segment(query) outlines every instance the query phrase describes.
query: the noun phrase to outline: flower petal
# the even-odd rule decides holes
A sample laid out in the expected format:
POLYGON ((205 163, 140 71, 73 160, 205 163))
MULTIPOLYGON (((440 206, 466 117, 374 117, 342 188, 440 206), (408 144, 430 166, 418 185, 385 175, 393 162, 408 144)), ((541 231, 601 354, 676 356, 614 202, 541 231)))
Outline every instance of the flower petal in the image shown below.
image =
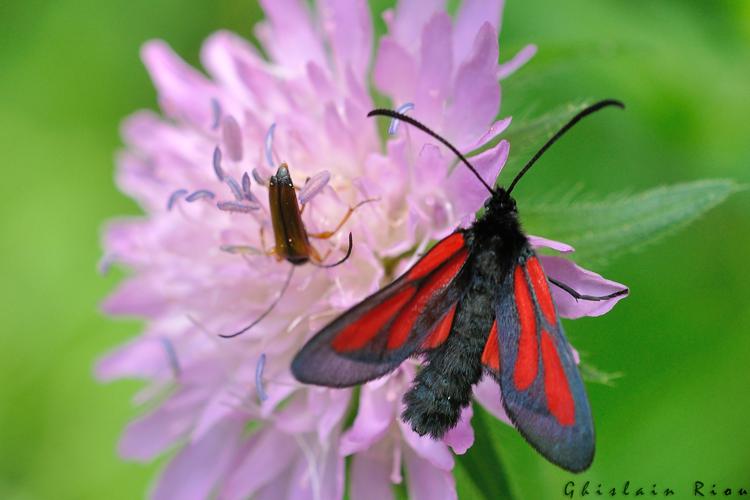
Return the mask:
MULTIPOLYGON (((464 223, 473 220, 474 215, 488 197, 489 193, 472 172, 462 163, 458 163, 448 179, 446 188, 454 202, 454 214, 464 223)), ((471 163, 482 177, 489 185, 493 186, 508 157, 509 145, 508 141, 502 141, 493 148, 473 158, 471 163)))
POLYGON ((163 472, 155 488, 152 496, 156 500, 202 500, 209 497, 217 482, 227 470, 237 450, 243 426, 242 421, 225 421, 216 426, 199 441, 185 446, 169 463, 163 472))
POLYGON ((569 253, 574 251, 573 247, 565 243, 560 242, 542 237, 530 235, 526 235, 529 242, 534 249, 541 248, 549 248, 558 251, 562 253, 569 253))
MULTIPOLYGON (((581 294, 597 296, 605 296, 627 288, 623 284, 605 279, 598 274, 580 267, 568 259, 554 256, 540 256, 541 263, 547 275, 565 284, 581 294)), ((627 293, 608 300, 600 301, 577 300, 563 290, 553 285, 551 289, 553 297, 559 313, 562 317, 573 319, 585 316, 600 316, 611 310, 617 302, 626 297, 627 293)))
POLYGON ((205 394, 199 391, 183 389, 170 397, 167 401, 154 411, 138 418, 129 424, 121 437, 118 447, 118 451, 121 456, 128 459, 145 462, 152 460, 175 444, 186 435, 194 423, 195 415, 202 405, 205 394))
POLYGON ((411 500, 452 500, 457 498, 454 478, 450 471, 434 467, 430 461, 423 458, 413 452, 406 450, 404 453, 407 471, 407 477, 408 495, 411 500))
POLYGON ((159 100, 163 111, 172 117, 188 119, 195 124, 207 128, 211 127, 212 117, 211 100, 216 94, 215 86, 210 82, 199 72, 188 65, 174 53, 170 47, 162 41, 156 40, 146 43, 142 50, 142 58, 159 93, 159 100))
POLYGON ((395 414, 395 400, 388 397, 389 384, 374 386, 372 382, 361 387, 359 405, 357 415, 352 426, 341 438, 339 450, 341 455, 345 456, 367 449, 384 435, 393 422, 395 414))
POLYGON ((459 422, 456 426, 448 431, 443 438, 443 442, 451 447, 456 454, 464 454, 472 445, 474 441, 474 432, 471 424, 471 420, 473 413, 472 405, 470 405, 463 409, 459 422))
POLYGON ((454 459, 448 447, 441 441, 434 439, 428 435, 420 436, 406 423, 400 418, 398 422, 401 429, 404 440, 416 454, 426 460, 435 467, 441 470, 450 471, 454 465, 454 459))
POLYGON ((453 50, 455 61, 463 61, 471 51, 473 38, 485 22, 489 23, 497 32, 504 4, 504 0, 464 0, 456 17, 455 35, 453 41, 453 50))
POLYGON ((508 61, 500 65, 498 69, 498 79, 501 80, 508 77, 528 62, 536 54, 537 50, 536 45, 530 44, 523 48, 508 61))
POLYGON ((413 57, 392 37, 384 36, 381 40, 374 68, 373 79, 379 91, 390 96, 394 102, 399 103, 411 101, 415 92, 415 83, 417 79, 417 68, 413 57))
POLYGON ((282 67, 295 73, 303 73, 308 62, 311 61, 323 67, 327 67, 321 36, 315 31, 307 4, 301 0, 260 0, 261 5, 269 21, 256 25, 256 34, 273 60, 282 67))
POLYGON ((443 106, 448 97, 453 69, 452 54, 451 48, 452 32, 451 20, 447 13, 441 12, 433 16, 422 31, 419 69, 416 92, 414 97, 414 101, 420 120, 427 124, 440 125, 443 118, 443 106))
POLYGON ((390 480, 391 470, 390 457, 378 452, 383 450, 368 450, 356 454, 353 458, 350 470, 350 484, 351 498, 358 500, 386 500, 394 498, 390 480))
POLYGON ((246 450, 228 478, 224 483, 221 498, 227 500, 237 500, 248 498, 265 485, 272 482, 279 483, 285 482, 281 480, 275 481, 302 453, 293 437, 271 427, 267 427, 258 431, 246 446, 246 450))
POLYGON ((419 41, 424 27, 434 14, 444 10, 445 0, 399 0, 389 26, 389 33, 397 39, 400 44, 409 50, 412 54, 416 53, 419 47, 419 41))
POLYGON ((327 35, 335 59, 337 72, 341 75, 347 66, 351 66, 358 81, 364 81, 369 64, 372 45, 372 24, 369 8, 365 0, 320 0, 318 4, 322 26, 327 35))
POLYGON ((470 58, 459 66, 455 82, 452 103, 446 114, 444 132, 459 149, 464 149, 465 145, 473 143, 484 133, 497 114, 500 102, 500 87, 496 78, 498 54, 497 32, 489 23, 485 23, 476 36, 470 58))
POLYGON ((512 426, 512 424, 503 407, 500 387, 496 381, 491 377, 485 375, 474 388, 474 398, 487 410, 496 417, 507 424, 512 426))

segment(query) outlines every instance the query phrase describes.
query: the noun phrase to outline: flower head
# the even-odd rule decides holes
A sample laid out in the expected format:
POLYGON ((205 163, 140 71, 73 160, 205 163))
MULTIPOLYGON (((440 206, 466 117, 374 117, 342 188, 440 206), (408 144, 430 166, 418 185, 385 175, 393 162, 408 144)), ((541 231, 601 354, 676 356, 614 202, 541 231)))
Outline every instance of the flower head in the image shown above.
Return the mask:
MULTIPOLYGON (((289 375, 290 361, 306 339, 337 314, 373 292, 407 266, 432 241, 471 221, 486 197, 486 189, 465 168, 451 168, 456 159, 422 132, 394 124, 383 149, 377 123, 365 117, 373 105, 370 76, 376 90, 466 151, 489 142, 511 123, 509 118, 495 122, 500 107, 500 81, 534 54, 532 45, 503 65, 498 65, 498 30, 502 0, 466 0, 453 20, 438 1, 418 2, 403 0, 384 14, 388 33, 375 43, 369 9, 365 1, 320 0, 311 12, 302 0, 261 1, 268 18, 255 28, 268 58, 236 35, 220 31, 206 40, 201 55, 208 77, 184 64, 163 41, 146 43, 142 56, 157 88, 162 115, 143 110, 129 118, 122 129, 127 148, 118 156, 118 186, 139 202, 146 216, 111 222, 105 234, 105 263, 118 262, 133 272, 103 304, 108 314, 137 316, 147 321, 143 334, 100 360, 96 372, 102 380, 133 376, 149 381, 137 400, 154 402, 154 408, 127 426, 119 450, 125 458, 147 461, 176 448, 152 494, 159 499, 206 498, 341 498, 344 485, 344 458, 353 455, 350 480, 353 498, 389 498, 390 484, 402 481, 402 466, 407 468, 408 487, 414 498, 455 498, 452 452, 463 453, 472 445, 471 407, 442 441, 419 436, 399 420, 402 397, 414 375, 417 360, 407 362, 393 374, 362 386, 353 423, 345 426, 352 391, 302 386, 289 375), (358 203, 374 200, 357 208, 333 237, 311 241, 322 258, 337 259, 345 252, 348 232, 354 235, 354 250, 346 264, 330 270, 303 264, 290 273, 291 264, 267 254, 273 237, 267 197, 268 180, 282 162, 287 163, 305 209, 303 219, 309 234, 330 232, 358 203), (236 331, 261 314, 265 318, 240 337, 228 341, 217 334, 236 331)), ((585 293, 612 292, 620 287, 560 257, 541 257, 546 271, 585 293)), ((508 156, 509 142, 502 141, 471 160, 485 180, 493 184, 508 156)), ((562 317, 604 314, 616 301, 584 303, 552 290, 562 317)), ((483 381, 476 389, 476 399, 505 421, 497 387, 483 381)), ((532 244, 568 253, 570 246, 535 237, 532 244)))

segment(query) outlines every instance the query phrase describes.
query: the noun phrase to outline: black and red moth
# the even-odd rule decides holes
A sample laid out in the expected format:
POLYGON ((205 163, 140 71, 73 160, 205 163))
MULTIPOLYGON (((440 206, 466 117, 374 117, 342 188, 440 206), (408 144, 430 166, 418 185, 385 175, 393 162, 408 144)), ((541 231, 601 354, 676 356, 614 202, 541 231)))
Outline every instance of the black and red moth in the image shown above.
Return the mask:
POLYGON ((291 372, 303 383, 334 387, 347 387, 367 382, 393 371, 410 356, 423 355, 424 362, 405 398, 402 418, 419 434, 440 438, 458 422, 462 409, 471 403, 472 387, 487 373, 500 385, 504 408, 523 437, 548 460, 574 473, 587 469, 593 460, 595 439, 592 417, 584 386, 550 292, 550 283, 581 300, 603 300, 627 293, 627 288, 605 297, 582 296, 566 284, 548 279, 519 223, 515 200, 509 195, 520 178, 552 143, 584 116, 609 105, 624 107, 619 101, 605 100, 584 109, 552 137, 518 174, 508 189, 490 187, 454 146, 415 120, 391 110, 374 110, 367 116, 380 115, 402 120, 430 134, 451 149, 488 189, 492 196, 484 203, 485 213, 467 229, 458 229, 439 242, 402 276, 339 316, 313 337, 294 358, 291 372))

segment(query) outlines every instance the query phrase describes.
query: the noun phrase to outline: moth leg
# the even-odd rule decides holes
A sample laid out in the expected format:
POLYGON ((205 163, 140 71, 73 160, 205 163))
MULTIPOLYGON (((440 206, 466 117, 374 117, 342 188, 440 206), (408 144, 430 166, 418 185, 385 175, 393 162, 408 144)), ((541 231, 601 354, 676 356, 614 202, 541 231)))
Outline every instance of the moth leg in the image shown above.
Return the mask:
POLYGON ((357 209, 363 205, 370 202, 377 201, 377 197, 372 199, 367 199, 357 204, 353 207, 349 207, 345 215, 333 230, 320 232, 316 233, 308 233, 308 237, 319 239, 328 239, 335 235, 343 226, 354 212, 357 209))
POLYGON ((577 300, 598 301, 608 300, 628 293, 630 289, 625 288, 604 296, 596 296, 581 294, 568 285, 567 285, 552 278, 548 277, 549 282, 571 295, 571 296, 577 300))

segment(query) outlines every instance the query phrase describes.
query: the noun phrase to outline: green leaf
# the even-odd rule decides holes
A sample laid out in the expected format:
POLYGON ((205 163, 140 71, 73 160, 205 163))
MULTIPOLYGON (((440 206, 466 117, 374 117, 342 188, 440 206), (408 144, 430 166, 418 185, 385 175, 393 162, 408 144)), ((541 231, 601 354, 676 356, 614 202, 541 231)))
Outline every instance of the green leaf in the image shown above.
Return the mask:
POLYGON ((474 415, 472 419, 472 424, 475 434, 475 440, 473 446, 463 455, 457 456, 458 467, 456 471, 460 498, 483 498, 489 500, 511 500, 515 498, 511 488, 511 484, 500 457, 494 444, 495 440, 487 422, 495 418, 478 405, 474 405, 474 415))
POLYGON ((633 195, 617 195, 598 201, 572 201, 568 198, 549 202, 531 202, 521 207, 526 227, 530 228, 530 232, 569 243, 576 248, 576 261, 600 264, 615 256, 636 250, 661 238, 683 227, 725 200, 732 194, 744 189, 734 181, 717 179, 700 181, 657 188, 633 195))

